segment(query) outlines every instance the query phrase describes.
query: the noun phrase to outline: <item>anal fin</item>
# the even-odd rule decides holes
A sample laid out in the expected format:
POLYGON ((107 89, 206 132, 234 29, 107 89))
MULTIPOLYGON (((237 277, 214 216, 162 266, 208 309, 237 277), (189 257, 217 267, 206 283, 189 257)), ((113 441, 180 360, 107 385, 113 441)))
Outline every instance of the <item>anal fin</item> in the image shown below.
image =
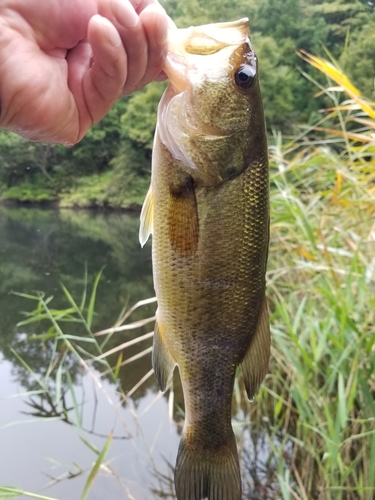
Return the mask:
POLYGON ((270 354, 270 331, 266 297, 264 296, 261 307, 256 329, 248 349, 241 364, 245 386, 249 400, 252 400, 255 394, 263 380, 267 372, 270 354))
POLYGON ((152 356, 152 364, 159 387, 162 392, 165 392, 172 377, 176 364, 171 355, 166 345, 162 326, 156 321, 155 325, 153 345, 152 356))

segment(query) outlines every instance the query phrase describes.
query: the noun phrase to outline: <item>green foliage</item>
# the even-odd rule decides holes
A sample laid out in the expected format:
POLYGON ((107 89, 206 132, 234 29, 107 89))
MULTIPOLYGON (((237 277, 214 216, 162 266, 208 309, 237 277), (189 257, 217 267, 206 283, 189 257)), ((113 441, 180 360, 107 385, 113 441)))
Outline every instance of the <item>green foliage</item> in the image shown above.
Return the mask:
POLYGON ((262 90, 262 97, 265 104, 265 112, 266 122, 268 126, 279 128, 288 128, 292 126, 293 122, 292 116, 295 109, 293 88, 297 80, 298 72, 283 63, 281 51, 273 37, 263 37, 256 33, 251 37, 257 52, 259 63, 260 82, 262 90))
POLYGON ((369 2, 358 0, 340 0, 328 1, 316 0, 312 2, 311 11, 315 19, 323 18, 326 24, 327 46, 335 55, 339 55, 342 51, 346 36, 350 32, 354 32, 362 28, 369 20, 369 15, 374 9, 369 2))
POLYGON ((55 150, 52 146, 29 142, 13 133, 0 130, 0 189, 2 184, 6 184, 7 186, 11 186, 23 180, 40 172, 48 179, 51 180, 49 173, 49 165, 51 161, 56 161, 56 157, 55 150))
POLYGON ((106 172, 102 174, 98 174, 77 178, 77 179, 73 186, 64 190, 60 196, 60 207, 73 207, 84 208, 96 206, 99 207, 104 207, 107 205, 106 190, 108 183, 113 176, 112 172, 106 172))
MULTIPOLYGON (((240 0, 236 2, 217 0, 164 0, 164 6, 178 27, 237 19, 247 16, 250 20, 252 39, 259 62, 261 85, 268 131, 281 130, 284 134, 293 132, 298 123, 312 123, 319 109, 325 106, 324 97, 313 98, 316 89, 311 82, 312 77, 323 84, 325 80, 295 54, 301 49, 320 56, 326 48, 342 65, 348 75, 355 79, 359 88, 370 98, 374 95, 375 60, 374 53, 375 12, 374 2, 362 0, 240 0)), ((140 203, 147 189, 157 106, 165 84, 152 83, 145 89, 118 101, 102 122, 90 129, 81 143, 71 148, 31 143, 13 134, 0 131, 0 195, 2 199, 15 199, 20 201, 41 202, 55 200, 65 206, 102 206, 125 207, 140 203)))
POLYGON ((342 55, 340 61, 346 74, 353 80, 361 91, 369 98, 375 99, 375 86, 374 82, 375 74, 375 19, 373 19, 349 37, 349 42, 342 55))
POLYGON ((144 89, 131 96, 128 102, 125 113, 121 116, 122 136, 125 140, 133 141, 133 148, 141 148, 147 151, 149 156, 152 149, 154 135, 156 124, 156 115, 159 102, 166 85, 154 82, 144 89))
POLYGON ((19 183, 14 185, 1 194, 0 190, 0 201, 11 200, 16 200, 21 202, 40 203, 53 202, 56 198, 56 193, 53 188, 53 185, 47 180, 39 175, 34 177, 34 181, 28 180, 24 180, 19 183))
POLYGON ((375 104, 362 99, 336 67, 315 58, 315 65, 342 85, 336 88, 331 81, 325 92, 333 104, 320 127, 302 132, 300 138, 282 143, 278 138, 271 149, 271 233, 268 280, 272 331, 276 347, 271 368, 271 375, 259 395, 259 420, 267 416, 272 433, 282 432, 294 445, 289 463, 276 449, 277 458, 284 463, 283 471, 292 469, 295 482, 293 489, 296 498, 324 498, 328 500, 373 499, 375 491, 375 476, 372 458, 375 452, 375 406, 373 400, 375 384, 375 363, 373 352, 375 341, 375 281, 373 247, 373 209, 375 201, 373 185, 375 172, 373 131, 375 127, 375 104), (340 105, 344 89, 352 99, 347 97, 345 110, 340 105), (348 132, 346 124, 357 125, 358 130, 348 132), (326 134, 319 140, 319 131, 326 134), (368 118, 363 122, 365 112, 368 118))
POLYGON ((162 3, 171 17, 179 28, 183 28, 195 25, 229 21, 238 18, 247 17, 251 17, 254 10, 254 1, 244 0, 239 0, 234 3, 229 0, 189 0, 185 1, 177 0, 164 0, 162 3))

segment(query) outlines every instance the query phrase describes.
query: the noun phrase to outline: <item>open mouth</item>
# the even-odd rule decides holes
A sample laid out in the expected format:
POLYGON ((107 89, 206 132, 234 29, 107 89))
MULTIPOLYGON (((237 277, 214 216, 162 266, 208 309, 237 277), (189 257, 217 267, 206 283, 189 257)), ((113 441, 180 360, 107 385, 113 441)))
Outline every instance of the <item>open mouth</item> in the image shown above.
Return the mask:
POLYGON ((185 29, 171 29, 169 37, 169 49, 164 70, 177 92, 181 92, 185 90, 189 83, 188 74, 195 70, 206 67, 207 61, 205 56, 213 57, 216 61, 217 67, 220 68, 221 64, 220 52, 224 49, 236 46, 240 46, 248 41, 249 31, 249 23, 247 17, 236 21, 224 23, 220 23, 197 27, 192 27, 185 29))

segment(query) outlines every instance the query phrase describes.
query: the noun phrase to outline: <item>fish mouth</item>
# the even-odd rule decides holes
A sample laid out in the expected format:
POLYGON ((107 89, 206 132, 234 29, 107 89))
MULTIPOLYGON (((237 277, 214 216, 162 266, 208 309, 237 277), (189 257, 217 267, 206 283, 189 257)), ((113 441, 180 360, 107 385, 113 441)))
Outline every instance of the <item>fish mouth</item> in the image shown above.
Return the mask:
POLYGON ((237 21, 189 28, 180 30, 176 29, 170 31, 169 50, 164 70, 171 81, 159 105, 158 122, 157 126, 159 138, 174 158, 183 162, 194 174, 195 178, 199 175, 201 185, 216 185, 224 181, 218 169, 216 160, 212 161, 203 153, 204 163, 196 152, 206 142, 210 144, 210 151, 217 144, 226 142, 240 126, 233 127, 230 121, 213 119, 210 113, 202 113, 201 105, 204 86, 217 83, 230 91, 234 70, 240 62, 245 59, 247 53, 253 54, 249 38, 249 20, 245 18, 237 21), (200 166, 198 171, 197 161, 200 166))
MULTIPOLYGON (((236 47, 250 42, 249 37, 249 21, 247 17, 240 20, 222 23, 211 24, 183 29, 170 29, 169 33, 168 52, 165 65, 163 69, 177 92, 182 92, 189 86, 189 79, 188 75, 191 75, 197 65, 204 64, 204 56, 209 56, 215 54, 228 47, 236 47)), ((220 68, 223 75, 228 72, 228 67, 220 64, 220 68)))

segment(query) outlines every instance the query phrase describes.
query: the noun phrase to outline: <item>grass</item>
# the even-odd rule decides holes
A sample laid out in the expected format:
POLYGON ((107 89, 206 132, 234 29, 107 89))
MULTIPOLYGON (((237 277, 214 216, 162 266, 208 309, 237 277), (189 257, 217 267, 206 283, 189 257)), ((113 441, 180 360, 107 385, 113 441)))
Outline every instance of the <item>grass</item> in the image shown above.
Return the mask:
POLYGON ((322 60, 313 59, 322 71, 337 78, 340 88, 330 85, 324 90, 335 105, 324 113, 320 126, 302 131, 298 138, 281 143, 277 137, 271 149, 271 236, 268 279, 268 293, 274 344, 270 373, 257 398, 257 407, 249 411, 259 426, 266 416, 269 435, 281 436, 293 443, 292 457, 285 460, 282 449, 275 450, 283 472, 291 471, 287 481, 277 471, 282 498, 318 499, 372 499, 375 495, 375 364, 374 356, 375 334, 375 176, 373 103, 363 100, 356 89, 344 78, 339 69, 322 60), (343 100, 342 94, 349 89, 350 99, 343 100))
MULTIPOLYGON (((16 326, 20 328, 41 323, 45 325, 44 333, 39 335, 32 334, 25 339, 28 343, 33 342, 49 353, 49 364, 43 368, 43 374, 33 370, 29 364, 10 346, 14 358, 32 380, 31 389, 16 396, 23 399, 30 410, 27 414, 37 419, 50 420, 61 420, 74 428, 80 441, 95 454, 95 460, 90 469, 82 469, 74 461, 75 471, 53 479, 51 484, 85 474, 87 477, 79 499, 86 500, 98 474, 103 471, 120 482, 106 457, 113 439, 129 439, 126 422, 122 426, 127 434, 114 437, 112 431, 106 437, 84 427, 83 410, 86 402, 76 394, 77 377, 77 368, 90 376, 97 390, 102 393, 111 407, 116 420, 123 419, 120 413, 121 405, 125 404, 136 389, 152 375, 152 371, 125 394, 119 382, 119 371, 122 365, 127 365, 149 353, 149 349, 123 362, 123 352, 131 345, 142 342, 142 338, 119 345, 114 349, 106 349, 110 345, 113 334, 122 331, 133 331, 153 321, 154 318, 123 323, 128 320, 131 314, 140 307, 155 302, 154 298, 142 301, 131 308, 127 312, 123 311, 115 327, 94 334, 92 330, 97 289, 101 276, 101 271, 96 277, 90 295, 86 285, 78 304, 62 284, 67 304, 66 309, 54 309, 52 305, 53 297, 46 297, 41 292, 35 295, 15 294, 35 303, 36 307, 31 312, 25 313, 26 318, 16 326), (112 399, 105 389, 102 381, 104 377, 116 386, 116 399, 112 399), (105 444, 100 451, 89 437, 105 438, 105 444), (74 334, 66 333, 67 325, 74 325, 74 334), (109 356, 114 362, 113 367, 107 360, 109 356), (118 403, 120 397, 120 408, 118 403)), ((0 498, 16 498, 23 496, 48 500, 57 500, 46 496, 25 491, 21 488, 0 484, 0 498)), ((153 336, 151 332, 142 337, 147 338, 153 336)), ((87 283, 87 271, 84 279, 87 283)), ((10 424, 18 425, 21 421, 10 424)))
MULTIPOLYGON (((246 401, 240 375, 236 383, 234 397, 234 424, 239 442, 244 482, 244 499, 347 500, 372 500, 375 496, 375 199, 375 104, 365 100, 336 66, 304 53, 304 57, 335 82, 319 89, 332 101, 332 106, 323 112, 319 124, 301 129, 292 140, 275 135, 270 147, 271 173, 271 236, 268 272, 268 294, 273 342, 270 371, 253 404, 246 401)), ((59 406, 62 400, 62 379, 68 383, 75 414, 75 425, 80 431, 81 423, 79 405, 76 400, 68 360, 71 355, 88 371, 98 370, 116 383, 120 368, 150 353, 148 347, 135 356, 126 357, 126 349, 138 340, 112 347, 111 342, 118 333, 147 323, 127 323, 132 309, 122 316, 113 328, 94 334, 92 330, 98 276, 89 300, 85 293, 78 305, 66 289, 67 310, 54 310, 49 300, 41 296, 28 297, 38 304, 22 324, 48 319, 44 341, 54 343, 53 354, 44 379, 37 378, 36 390, 44 392, 59 406), (84 336, 64 333, 64 322, 76 322, 84 331, 84 336), (56 392, 51 394, 47 381, 52 375, 55 379, 56 392)), ((96 450, 96 458, 80 498, 85 499, 106 457, 112 438, 109 434, 102 451, 96 450)), ((161 487, 153 492, 157 497, 173 498, 172 467, 170 473, 159 478, 161 487)), ((0 489, 0 498, 12 497, 12 490, 0 489)), ((130 397, 137 387, 125 393, 117 386, 123 400, 130 397)), ((60 410, 61 418, 72 419, 64 406, 60 410)), ((152 375, 149 371, 139 384, 152 375)))

